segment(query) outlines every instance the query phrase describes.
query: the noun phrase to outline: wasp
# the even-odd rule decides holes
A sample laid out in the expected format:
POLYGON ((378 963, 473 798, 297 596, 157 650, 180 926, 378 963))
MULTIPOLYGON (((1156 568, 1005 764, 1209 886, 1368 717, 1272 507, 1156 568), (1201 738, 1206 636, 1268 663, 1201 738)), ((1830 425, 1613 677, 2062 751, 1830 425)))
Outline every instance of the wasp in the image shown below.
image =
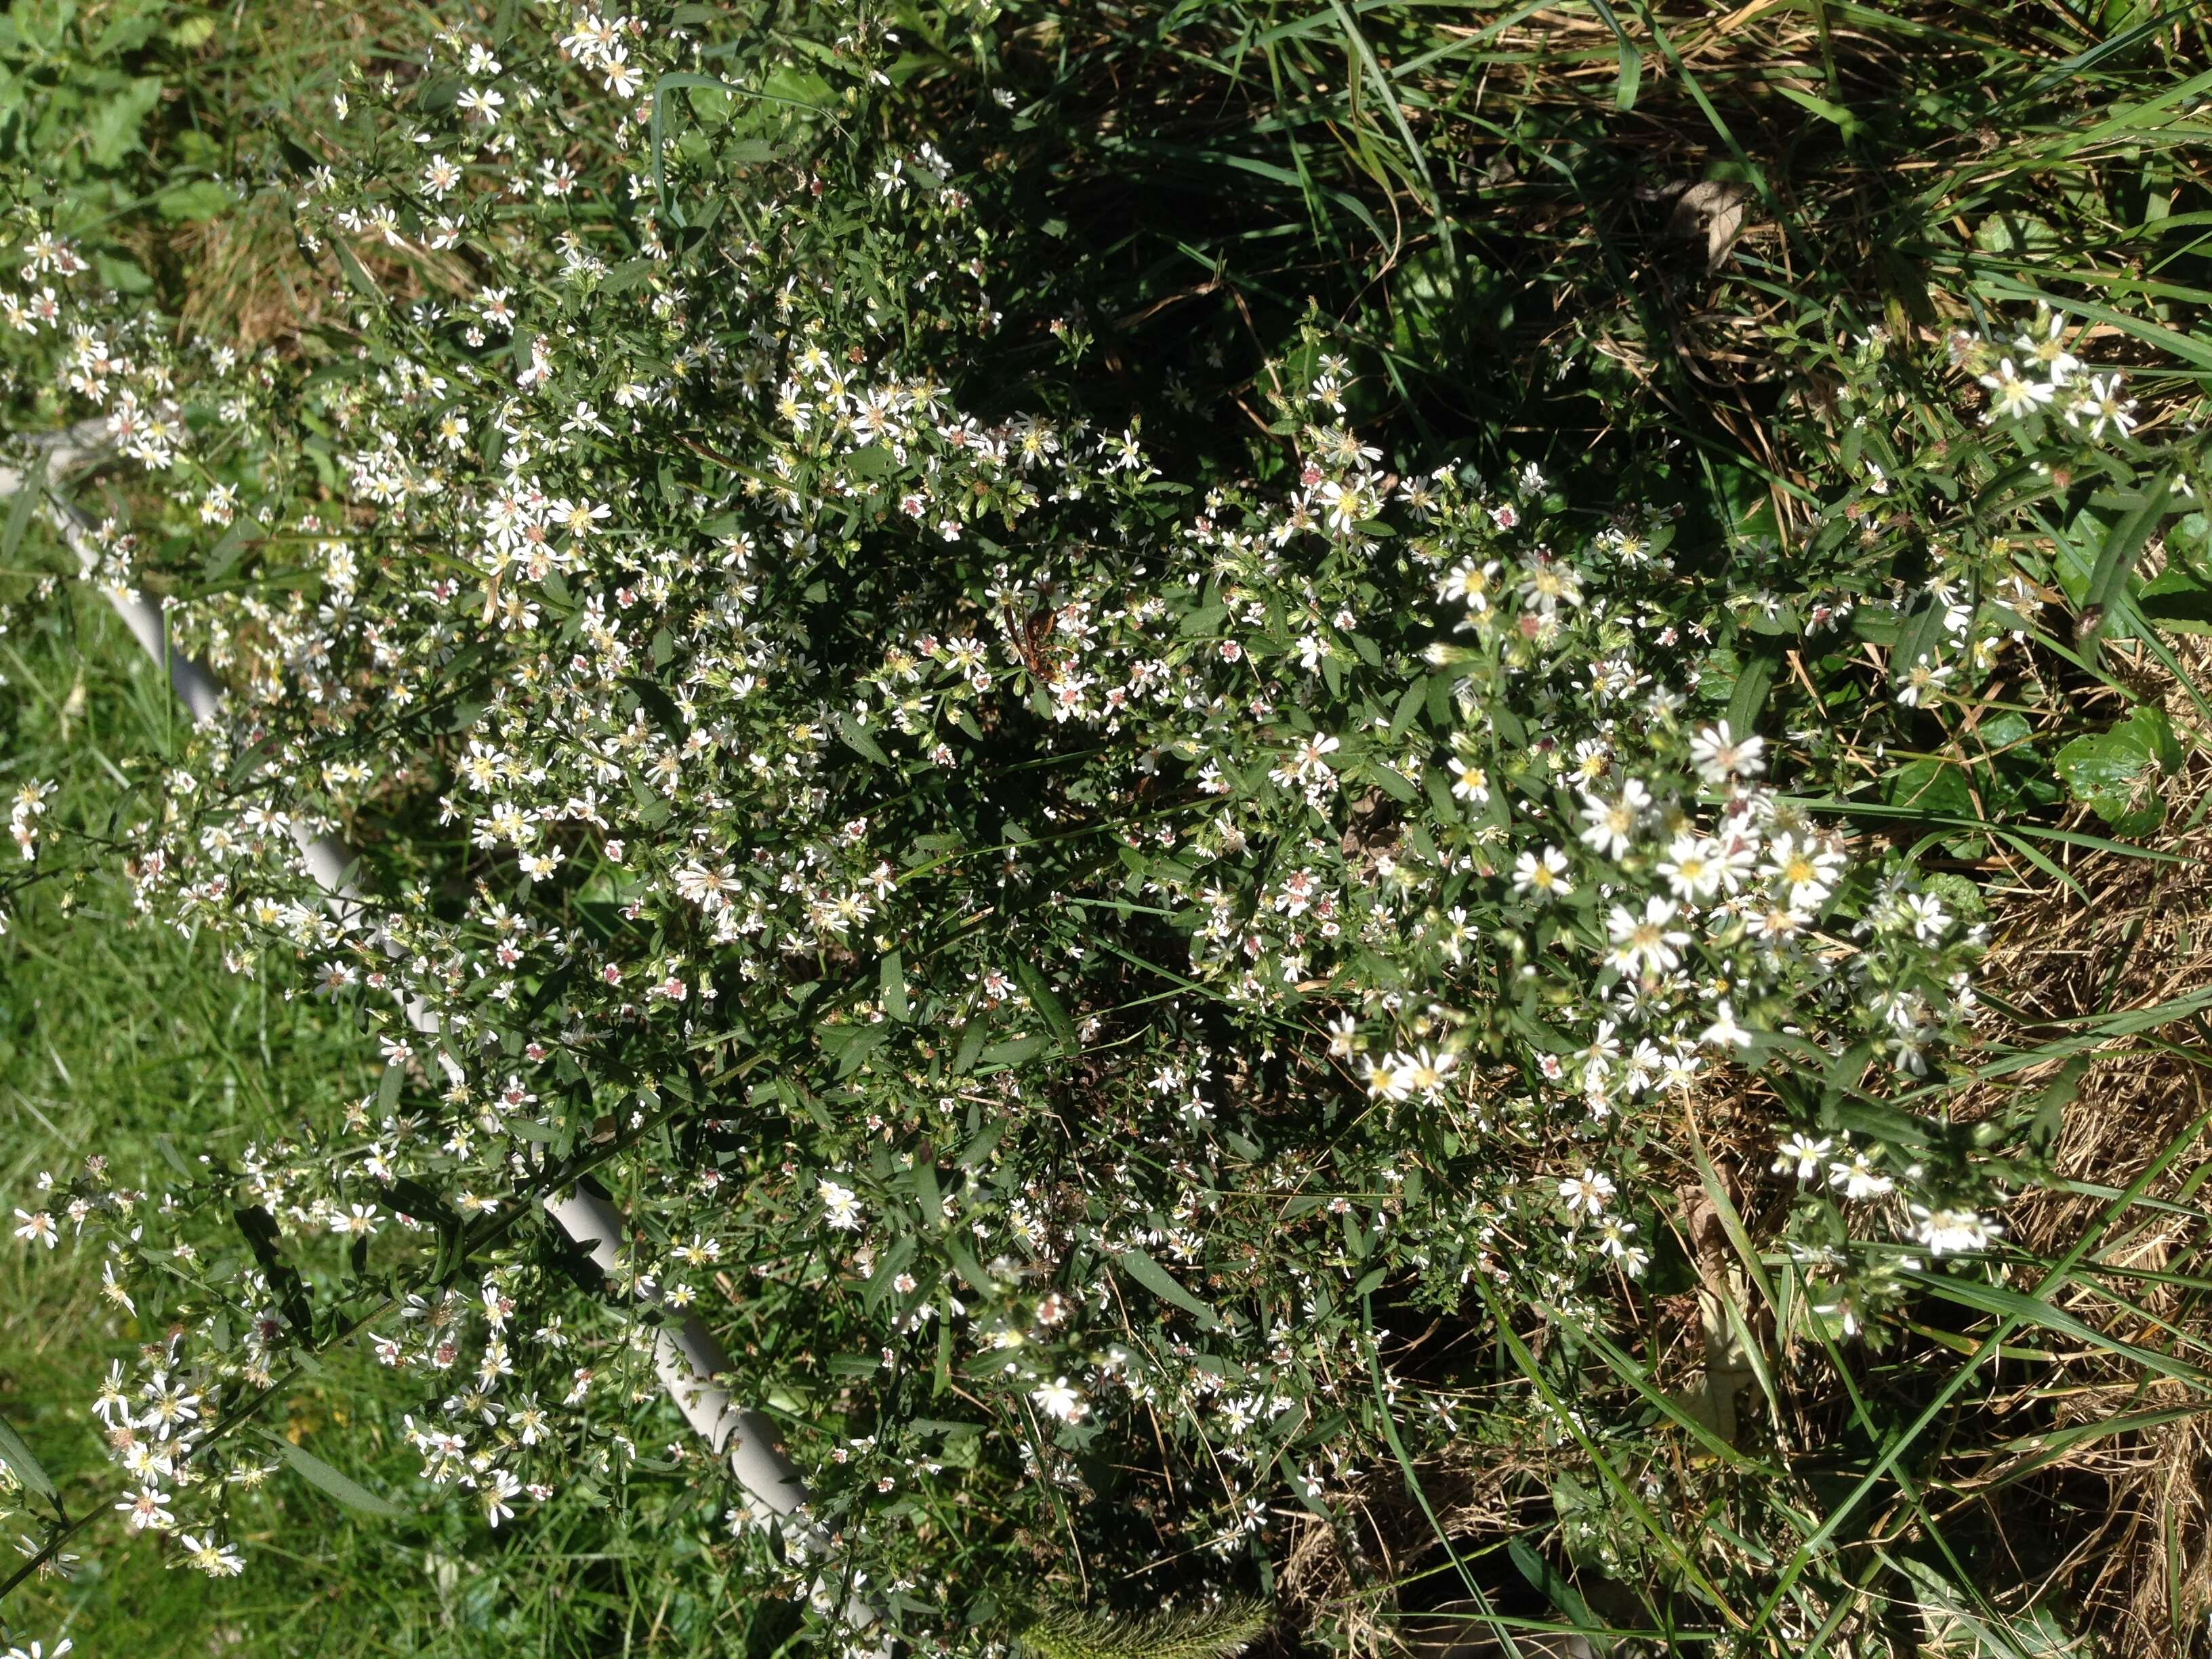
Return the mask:
POLYGON ((1024 665, 1041 678, 1049 681, 1056 678, 1060 664, 1049 647, 1059 612, 1049 605, 1022 615, 1009 600, 1001 604, 1001 618, 1010 642, 1024 665))

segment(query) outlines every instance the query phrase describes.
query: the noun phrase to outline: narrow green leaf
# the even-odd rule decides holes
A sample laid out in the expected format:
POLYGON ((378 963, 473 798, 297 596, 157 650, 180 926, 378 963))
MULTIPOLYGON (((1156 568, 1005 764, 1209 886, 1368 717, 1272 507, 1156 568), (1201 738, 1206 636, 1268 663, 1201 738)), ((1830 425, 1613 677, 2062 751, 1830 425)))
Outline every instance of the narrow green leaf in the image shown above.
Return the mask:
POLYGON ((979 1018, 971 1017, 963 1029, 951 1068, 953 1076, 963 1075, 973 1067, 982 1048, 988 1032, 988 1022, 979 1018))
POLYGON ((615 266, 600 282, 600 293, 611 295, 620 294, 647 282, 657 267, 656 262, 644 258, 626 261, 615 266))
POLYGON ((188 1182, 197 1180, 200 1172, 195 1171, 185 1161, 170 1136, 164 1133, 155 1136, 155 1143, 167 1164, 188 1182))
POLYGON ((1777 83, 1775 89, 1784 96, 1817 116, 1835 125, 1848 137, 1861 130, 1864 124, 1849 109, 1783 84, 1777 83))
POLYGON ((1617 110, 1626 112, 1633 108, 1639 89, 1641 76, 1641 56, 1606 0, 1591 0, 1595 9, 1616 38, 1619 52, 1615 102, 1617 110))
POLYGON ((1601 1653, 1610 1654, 1614 1649, 1583 1597, 1570 1581, 1564 1577, 1522 1537, 1515 1537, 1508 1541, 1508 1555, 1526 1580, 1546 1596, 1559 1612, 1573 1623, 1575 1629, 1601 1653))
POLYGON ((927 1161, 917 1161, 910 1173, 911 1187, 927 1222, 934 1229, 942 1230, 945 1222, 941 1188, 933 1165, 927 1161))
POLYGON ((2155 349, 2203 368, 2212 368, 2212 346, 2193 334, 2160 325, 2131 313, 2062 295, 2051 295, 2027 283, 2002 276, 1977 279, 1973 287, 1991 297, 2008 301, 2037 303, 2092 321, 2108 324, 2155 349))
POLYGON ((1740 738, 1753 734, 1778 671, 1778 659, 1773 656, 1762 653, 1747 657, 1740 668, 1726 712, 1726 719, 1731 736, 1740 738))
POLYGON ((239 566, 250 543, 264 534, 263 526, 250 516, 239 515, 203 561, 202 579, 211 585, 228 578, 239 566))
POLYGON ((956 1161, 956 1166, 963 1170, 971 1170, 983 1164, 998 1144, 1005 1131, 1006 1124, 1002 1118, 984 1125, 974 1139, 960 1153, 956 1161))
POLYGON ((1024 989, 1060 1044, 1072 1052, 1078 1045, 1077 1030, 1065 1006, 1040 969, 1026 959, 1016 959, 1016 972, 1024 989))
POLYGON ((44 494, 47 455, 42 449, 34 455, 20 479, 19 487, 10 504, 3 532, 0 532, 0 557, 12 562, 27 531, 32 515, 44 494))
POLYGON ((1218 1318, 1210 1306, 1191 1293, 1147 1253, 1134 1248, 1119 1254, 1115 1259, 1121 1268, 1156 1296, 1198 1318, 1202 1329, 1213 1329, 1218 1318))
POLYGON ((2172 477, 2160 477, 2139 506, 2117 521, 2096 559, 2085 594, 2085 613, 2100 613, 2123 591, 2148 540, 2164 519, 2173 486, 2172 477))
POLYGON ((2212 1381, 2212 1373, 2189 1363, 2105 1334, 2073 1314, 2045 1300, 2003 1286, 1923 1271, 1907 1270, 1905 1276, 1933 1294, 1963 1306, 2020 1324, 2033 1325, 2058 1332, 2161 1375, 2201 1386, 2212 1381))
POLYGON ((844 742, 859 754, 879 765, 890 765, 890 758, 866 729, 849 715, 840 718, 840 733, 844 742))
MULTIPOLYGON (((841 1079, 853 1075, 889 1035, 888 1026, 871 1024, 852 1030, 837 1048, 838 1060, 836 1076, 841 1079)), ((821 1040, 825 1049, 831 1048, 832 1039, 825 1033, 821 1040)))
POLYGON ((1394 740, 1401 737, 1421 711, 1426 692, 1426 680, 1425 677, 1413 679, 1408 684, 1397 705, 1389 729, 1389 737, 1394 740))
POLYGON ((57 1498, 57 1488, 52 1479, 31 1452, 27 1445, 4 1419, 0 1419, 0 1463, 4 1463, 25 1488, 50 1501, 57 1498))
POLYGON ((1413 804, 1418 798, 1418 792, 1414 785, 1386 763, 1376 759, 1365 768, 1365 775, 1379 786, 1385 793, 1401 803, 1413 804))
POLYGON ((980 1056, 981 1063, 1005 1067, 1018 1066, 1043 1050, 1046 1046, 1046 1039, 1041 1035, 1030 1034, 984 1047, 980 1056))
MULTIPOLYGON (((1526 1659, 1510 1626, 1496 1613, 1481 1583, 1455 1547, 1451 1534, 1437 1516, 1428 1497, 1428 1489, 1400 1435, 1379 1360, 1379 1342, 1370 1340, 1367 1346, 1375 1419, 1379 1421, 1407 1489, 1428 1522, 1433 1536, 1442 1546, 1481 1618, 1487 1622, 1506 1659, 1526 1659)), ((1372 1301, 1363 1302, 1363 1316, 1368 1331, 1374 1329, 1372 1301)))
POLYGON ((278 1434, 267 1430, 258 1431, 300 1474, 346 1507, 368 1514, 385 1517, 402 1517, 409 1511, 374 1493, 319 1458, 278 1434))
MULTIPOLYGON (((1678 1571, 1734 1624, 1742 1628, 1747 1621, 1734 1611, 1723 1592, 1701 1570, 1669 1526, 1661 1521, 1548 1381, 1542 1367, 1515 1330, 1495 1291, 1484 1277, 1478 1275, 1474 1285, 1489 1310, 1501 1339, 1516 1365, 1573 1438, 1626 1511, 1658 1547, 1672 1558, 1678 1571)), ((1370 1348, 1370 1369, 1380 1370, 1370 1348)))
POLYGON ((1938 661, 1946 635, 1944 627, 1945 605, 1931 597, 1902 621, 1891 657, 1890 670, 1893 676, 1902 676, 1924 658, 1933 665, 1938 661))
POLYGON ((982 1267, 956 1231, 945 1236, 943 1247, 945 1254, 963 1279, 980 1294, 988 1297, 998 1294, 1000 1286, 982 1267))
POLYGON ((382 303, 386 298, 375 281, 352 251, 342 239, 333 239, 331 243, 347 283, 365 297, 382 303))
POLYGON ((247 1206, 233 1210, 234 1219, 268 1280, 286 1320, 303 1342, 313 1342, 312 1305, 303 1280, 296 1269, 280 1252, 281 1236, 275 1218, 261 1206, 247 1206))

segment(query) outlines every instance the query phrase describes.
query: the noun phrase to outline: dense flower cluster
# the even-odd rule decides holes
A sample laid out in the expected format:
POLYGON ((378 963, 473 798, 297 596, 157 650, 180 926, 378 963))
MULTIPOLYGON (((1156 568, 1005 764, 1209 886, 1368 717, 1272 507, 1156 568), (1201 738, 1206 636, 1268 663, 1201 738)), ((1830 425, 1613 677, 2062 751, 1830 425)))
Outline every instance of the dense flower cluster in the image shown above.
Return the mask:
MULTIPOLYGON (((1886 648, 1889 698, 1921 711, 1993 670, 2051 574, 2026 540, 1930 545, 1926 579, 1885 594, 1828 578, 1929 476, 1857 416, 1844 494, 1790 580, 1678 557, 1665 514, 1562 501, 1537 470, 1393 463, 1344 422, 1352 367, 1316 328, 1273 383, 1263 467, 1201 470, 1042 369, 1013 387, 985 380, 1006 234, 932 138, 865 113, 896 47, 869 9, 821 5, 799 56, 736 67, 681 30, 586 10, 500 39, 441 36, 406 87, 360 85, 337 104, 328 159, 280 182, 349 325, 306 362, 170 337, 92 285, 65 242, 28 225, 4 317, 46 354, 58 412, 97 415, 194 554, 119 521, 100 528, 96 584, 174 593, 174 635, 225 684, 227 702, 126 833, 145 915, 222 936, 232 969, 355 1010, 386 1062, 383 1090, 143 1192, 92 1166, 15 1208, 19 1237, 101 1251, 115 1306, 169 1334, 112 1372, 92 1406, 127 1485, 115 1508, 210 1575, 240 1570, 230 1517, 281 1465, 249 1414, 307 1354, 357 1340, 410 1390, 422 1476, 510 1527, 565 1483, 684 1468, 651 1362, 661 1310, 700 1313, 743 1358, 733 1391, 777 1410, 836 1559, 916 1639, 958 1646, 986 1587, 929 1573, 933 1540, 988 1531, 1024 1548, 1071 1522, 1097 1547, 1243 1560, 1285 1498, 1325 1516, 1397 1434, 1434 1444, 1480 1412, 1486 1382, 1423 1366, 1388 1322, 1501 1308, 1604 1331, 1650 1277, 1694 1284, 1670 1218, 1703 1109, 1750 1098, 1803 1200, 1790 1225, 1835 1332, 1859 1333, 1919 1259, 1978 1254, 2002 1236, 2000 1180, 1923 1133, 1972 1018, 1984 930, 1972 886, 1852 842, 1818 799, 1819 744, 1765 726, 1760 641, 1857 635, 1886 648), (597 1297, 536 1206, 583 1178, 619 1197, 634 1230, 597 1297), (301 839, 338 829, 364 846, 354 896, 329 905, 301 866, 301 839)), ((1979 377, 1995 422, 2059 416, 2082 447, 2131 441, 2132 408, 2051 319, 1955 346, 1952 404, 1979 377)), ((763 1583, 805 1592, 816 1569, 773 1547, 773 1520, 729 1492, 710 1498, 763 1583)), ((26 860, 56 816, 40 784, 17 793, 10 827, 26 860)), ((1902 343, 1838 344, 1869 399, 1902 343)), ((1568 1433, 1540 1410, 1498 1435, 1568 1433)))

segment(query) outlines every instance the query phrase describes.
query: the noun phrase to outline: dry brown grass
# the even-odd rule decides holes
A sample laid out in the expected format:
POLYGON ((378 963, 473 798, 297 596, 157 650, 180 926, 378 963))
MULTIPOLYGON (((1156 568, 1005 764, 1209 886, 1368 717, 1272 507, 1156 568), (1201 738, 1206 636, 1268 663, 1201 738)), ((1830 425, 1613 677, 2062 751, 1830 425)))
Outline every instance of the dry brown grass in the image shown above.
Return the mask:
POLYGON ((1344 1527, 1304 1512, 1296 1517, 1292 1541, 1278 1577, 1279 1601, 1295 1624, 1326 1624, 1340 1634, 1356 1659, 1382 1659, 1383 1656, 1488 1651, 1471 1603, 1457 1600, 1458 1577, 1437 1543, 1438 1533, 1462 1542, 1499 1540, 1540 1524, 1546 1510, 1541 1470, 1530 1460, 1515 1455, 1481 1458, 1473 1448, 1455 1448, 1449 1455, 1418 1464, 1422 1499, 1411 1494, 1401 1468, 1390 1463, 1367 1471, 1341 1495, 1351 1524, 1344 1527), (1408 1601, 1422 1603, 1424 1613, 1410 1612, 1408 1601))
MULTIPOLYGON (((1999 1530, 2035 1524, 2060 1503, 2089 1522, 2069 1528, 2069 1550, 2037 1587, 2057 1589, 2124 1654, 2197 1652, 2212 1601, 2212 1395, 2186 1382, 2149 1375, 2100 1346, 2061 1340, 2027 1384, 1992 1392, 1977 1408, 1990 1419, 1983 1443, 2012 1443, 1978 1458, 1953 1484, 1957 1508, 1983 1506, 1999 1530), (2068 1443, 2063 1436, 2118 1419, 2124 1425, 2068 1443)), ((2202 1364, 2212 1359, 2212 1308, 2201 1263, 2209 1222, 2200 1196, 2212 1168, 2205 1121, 2212 1114, 2212 1036, 2201 1018, 2107 1044, 2087 1060, 2052 1153, 2057 1182, 2024 1194, 2008 1214, 2012 1243, 2045 1261, 2061 1256, 2097 1227, 2078 1282, 2050 1299, 2102 1334, 2202 1364), (2111 1201, 2180 1141, 2191 1143, 2109 1226, 2111 1201)), ((2063 1021, 2167 1004, 2212 984, 2212 823, 2197 822, 2212 780, 2212 743, 2190 691, 2137 647, 2107 653, 2117 672, 2166 708, 2185 744, 2187 763, 2166 786, 2168 827, 2148 843, 2170 862, 2105 849, 2053 848, 2079 891, 2041 878, 2001 897, 1985 981, 2012 1006, 2059 1032, 2063 1021)), ((1996 1094, 2036 1091, 2061 1073, 2057 1060, 1984 1089, 1966 1111, 1989 1110, 1996 1094)), ((2192 677, 2212 669, 2212 644, 2184 640, 2178 655, 2192 677)))
MULTIPOLYGON (((413 73, 416 58, 394 46, 421 34, 423 9, 410 0, 368 0, 355 5, 331 0, 241 0, 198 54, 205 83, 198 88, 195 118, 237 123, 242 153, 252 151, 255 130, 275 130, 312 155, 331 153, 321 136, 331 116, 330 99, 350 65, 399 65, 413 73)), ((163 272, 173 287, 179 333, 206 335, 248 352, 267 345, 288 357, 331 310, 333 293, 327 252, 317 259, 301 246, 292 224, 293 188, 264 187, 208 222, 174 223, 143 215, 123 234, 145 269, 163 272)), ((364 260, 404 294, 416 291, 410 267, 364 253, 364 260)))
POLYGON ((198 273, 186 290, 179 314, 180 327, 222 337, 247 352, 267 343, 289 354, 301 333, 322 320, 330 284, 313 266, 295 237, 286 202, 265 193, 217 219, 182 229, 173 238, 170 256, 198 273))

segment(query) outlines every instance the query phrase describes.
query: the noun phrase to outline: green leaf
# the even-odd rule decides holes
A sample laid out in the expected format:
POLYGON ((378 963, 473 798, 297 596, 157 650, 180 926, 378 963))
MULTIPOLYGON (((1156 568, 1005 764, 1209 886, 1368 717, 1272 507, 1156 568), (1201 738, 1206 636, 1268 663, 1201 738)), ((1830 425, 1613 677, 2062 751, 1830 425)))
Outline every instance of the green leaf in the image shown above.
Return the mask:
POLYGON ((2183 568, 2173 566, 2162 572, 2135 594, 2136 605, 2144 617, 2171 633, 2212 634, 2212 589, 2183 568))
POLYGON ((2140 836, 2164 820, 2165 805, 2156 791, 2159 774, 2179 771, 2183 757, 2168 719, 2161 710, 2139 707, 2124 721, 2105 732, 2076 737, 2055 756, 2055 768, 2074 799, 2090 805, 2118 834, 2140 836))
POLYGON ((1625 112, 1632 109, 1640 87, 1641 70, 1640 54, 1621 25, 1607 0, 1591 0, 1595 9, 1616 38, 1618 47, 1618 67, 1615 99, 1615 108, 1625 112))
POLYGON ((1364 769, 1364 775, 1381 787, 1385 793, 1402 803, 1412 804, 1418 799, 1418 792, 1414 785, 1386 763, 1378 759, 1370 762, 1364 769))
POLYGON ((873 1024, 849 1029, 841 1042, 829 1032, 822 1033, 821 1042, 826 1051, 835 1045, 838 1056, 836 1076, 841 1079, 852 1075, 885 1039, 889 1034, 888 1025, 873 1024))
MULTIPOLYGON (((343 240, 333 238, 331 243, 347 283, 365 297, 382 304, 385 297, 380 287, 350 248, 343 240)), ((516 345, 520 356, 527 358, 527 350, 518 336, 516 345)))
POLYGON ((1920 609, 1902 620, 1891 659, 1890 672, 1900 677, 1925 658, 1932 665, 1939 661, 1946 635, 1943 624, 1946 607, 1942 601, 1930 597, 1920 609))
POLYGON ((2063 241, 2058 232, 2044 217, 2008 210, 1987 216, 1975 227, 1974 245, 1983 252, 1999 254, 2023 254, 2057 248, 2063 241))
POLYGON ((1778 669, 1778 659, 1764 652, 1747 657, 1738 672, 1725 715, 1730 734, 1737 739, 1753 735, 1778 669))
POLYGON ((988 1032, 987 1021, 972 1016, 963 1030, 961 1039, 953 1060, 952 1074, 957 1076, 964 1074, 971 1069, 981 1051, 988 1032))
POLYGON ((623 262, 609 270, 599 284, 600 293, 611 295, 623 293, 649 282, 657 267, 656 262, 649 258, 641 258, 623 262))
POLYGON ((963 1170, 972 1170, 986 1161, 1002 1137, 1006 1127, 1005 1120, 1000 1119, 985 1125, 969 1145, 960 1153, 956 1160, 956 1166, 963 1170))
POLYGON ((100 282, 123 294, 141 295, 149 292, 155 284, 152 276, 137 262, 111 249, 95 249, 92 257, 94 267, 100 282))
POLYGON ((1389 736, 1393 741, 1401 737, 1420 712, 1426 692, 1426 678, 1417 678, 1408 684, 1397 705, 1389 729, 1389 736))
POLYGON ((840 717, 840 734, 848 746, 877 764, 887 766, 890 764, 890 757, 865 727, 850 715, 840 717))
POLYGON ((401 1517, 410 1512, 371 1492, 326 1462, 276 1433, 264 1429, 257 1431, 303 1477, 348 1508, 380 1517, 401 1517))
POLYGON ((4 1419, 0 1419, 0 1463, 4 1463, 25 1488, 51 1501, 57 1498, 57 1488, 52 1479, 31 1452, 26 1443, 4 1419))
POLYGON ((2085 620, 2094 623, 2126 589, 2128 579, 2148 542, 2165 516, 2173 485, 2171 477, 2160 477, 2137 506, 2123 515, 2113 526, 2094 563, 2083 598, 2085 620))
MULTIPOLYGON (((826 80, 817 75, 786 63, 764 81, 761 97, 796 107, 820 112, 834 109, 838 102, 836 93, 826 80)), ((664 82, 674 77, 664 76, 664 82)))
POLYGON ((1904 1269, 1902 1276, 1925 1291, 1964 1307, 2021 1323, 2055 1331, 2158 1374, 2200 1387, 2212 1381, 2212 1371, 2161 1352, 2106 1334, 2074 1314, 2050 1302, 2004 1286, 1917 1269, 1904 1269))
POLYGON ((988 1297, 998 1294, 1001 1287, 983 1268, 956 1231, 945 1235, 943 1244, 945 1253, 962 1278, 982 1296, 988 1297))
POLYGON ((1886 791, 1890 803, 1923 810, 1965 815, 1973 811, 1972 794, 1964 775, 1959 768, 1939 759, 1923 759, 1903 764, 1889 779, 1886 791))
POLYGON ((896 462, 889 447, 879 443, 872 443, 856 449, 845 458, 847 469, 854 477, 872 479, 880 479, 890 475, 896 462))
POLYGON ((942 1194, 934 1167, 927 1161, 917 1161, 910 1173, 910 1183, 925 1219, 933 1229, 942 1230, 945 1224, 942 1194))
POLYGON ((95 107, 83 132, 86 158, 99 168, 116 167, 139 143, 139 128, 161 100, 161 84, 157 76, 131 79, 123 88, 95 107))
POLYGON ((1186 613, 1178 625, 1178 634, 1184 637, 1210 636, 1218 629, 1226 617, 1226 607, 1219 603, 1212 603, 1186 613))
POLYGON ((1044 1049, 1047 1039, 1038 1035, 1027 1035, 983 1048, 980 1058, 983 1064, 1008 1067, 1018 1065, 1044 1049))
POLYGON ((1119 1254, 1115 1259, 1121 1268, 1156 1296, 1196 1317, 1203 1329, 1213 1329, 1219 1321, 1212 1308, 1189 1291, 1147 1253, 1134 1248, 1119 1254))
POLYGON ((1062 1047, 1072 1051, 1079 1045, 1075 1026, 1061 1001, 1040 969, 1024 958, 1017 958, 1015 964, 1016 974, 1027 994, 1062 1047))
MULTIPOLYGON (((664 686, 647 674, 625 676, 620 683, 637 696, 641 704, 672 742, 680 743, 689 732, 678 708, 664 686)), ((647 790, 642 798, 646 799, 658 799, 647 790)), ((643 790, 645 786, 633 779, 633 787, 643 790)), ((657 632, 656 641, 664 635, 657 632)))
POLYGON ((866 1305, 874 1308, 893 1293, 896 1279, 913 1261, 919 1250, 919 1241, 914 1234, 907 1233, 896 1237, 878 1261, 863 1293, 866 1305))
POLYGON ((1516 1537, 1508 1541, 1508 1555, 1516 1568, 1533 1587, 1543 1593, 1557 1610, 1574 1623, 1577 1628, 1601 1653, 1613 1653, 1614 1646, 1597 1634, 1603 1629, 1575 1586, 1523 1538, 1516 1537))
POLYGON ((879 976, 885 1010, 890 1019, 904 1024, 911 1018, 901 952, 894 950, 883 958, 879 976))
POLYGON ((254 1255, 277 1298, 284 1317, 304 1343, 313 1341, 312 1308, 304 1282, 296 1269, 279 1251, 280 1234, 274 1217, 262 1206, 247 1206, 233 1210, 234 1220, 254 1255))
POLYGON ((48 457, 43 449, 33 456, 19 481, 19 487, 10 504, 3 532, 0 532, 0 559, 13 560, 21 543, 33 514, 44 493, 44 482, 48 457))
POLYGON ((233 522, 203 561, 202 579, 211 585, 223 580, 234 573, 242 561, 249 544, 265 533, 262 526, 252 518, 240 514, 233 522))
POLYGON ((229 188, 216 179, 202 179, 172 186, 157 196, 155 204, 161 217, 174 222, 201 222, 215 219, 232 205, 236 198, 229 188))
POLYGON ((154 1137, 156 1147, 168 1164, 188 1183, 195 1182, 198 1174, 186 1163, 170 1136, 161 1133, 154 1137))
POLYGON ((1853 137, 1863 128, 1864 123, 1849 109, 1777 82, 1775 90, 1814 114, 1835 125, 1844 137, 1853 137))

